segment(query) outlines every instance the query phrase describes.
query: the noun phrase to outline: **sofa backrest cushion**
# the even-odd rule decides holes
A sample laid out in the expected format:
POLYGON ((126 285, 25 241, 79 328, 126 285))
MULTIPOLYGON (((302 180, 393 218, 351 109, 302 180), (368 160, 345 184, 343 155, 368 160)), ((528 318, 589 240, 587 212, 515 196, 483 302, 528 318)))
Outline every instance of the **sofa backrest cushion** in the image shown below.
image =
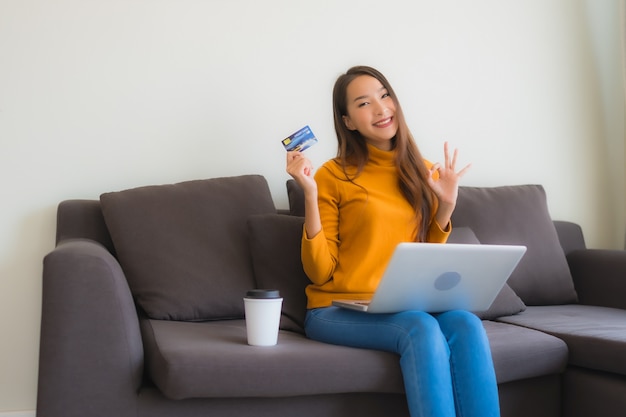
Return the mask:
POLYGON ((310 282, 303 269, 301 258, 301 241, 304 221, 303 217, 279 214, 252 215, 248 222, 250 238, 249 242, 252 254, 254 272, 257 286, 266 289, 278 289, 283 298, 283 302, 280 329, 289 330, 304 333, 304 322, 306 311, 306 301, 305 288, 310 282))
POLYGON ((286 183, 289 205, 289 211, 291 215, 296 216, 305 216, 305 211, 304 194, 302 189, 295 180, 289 179, 286 183))
POLYGON ((527 251, 508 281, 510 286, 526 305, 547 305, 572 303, 577 301, 577 296, 567 262, 559 241, 555 227, 549 215, 545 191, 541 185, 521 185, 497 187, 460 187, 457 205, 452 217, 453 227, 469 226, 483 244, 519 244, 527 246, 527 251))
POLYGON ((244 317, 243 298, 246 291, 254 287, 254 278, 248 240, 247 220, 250 215, 276 212, 266 180, 258 175, 241 176, 191 181, 174 184, 150 186, 103 194, 100 198, 103 214, 119 259, 137 303, 150 318, 192 321, 244 317))

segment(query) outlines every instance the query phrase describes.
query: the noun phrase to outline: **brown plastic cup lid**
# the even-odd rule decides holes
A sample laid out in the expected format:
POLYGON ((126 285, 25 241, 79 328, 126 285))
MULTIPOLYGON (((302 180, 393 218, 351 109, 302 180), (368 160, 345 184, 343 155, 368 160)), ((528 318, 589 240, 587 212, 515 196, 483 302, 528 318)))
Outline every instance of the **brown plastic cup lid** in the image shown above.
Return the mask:
POLYGON ((255 299, 273 299, 280 298, 279 290, 263 289, 253 289, 246 292, 246 298, 255 299))

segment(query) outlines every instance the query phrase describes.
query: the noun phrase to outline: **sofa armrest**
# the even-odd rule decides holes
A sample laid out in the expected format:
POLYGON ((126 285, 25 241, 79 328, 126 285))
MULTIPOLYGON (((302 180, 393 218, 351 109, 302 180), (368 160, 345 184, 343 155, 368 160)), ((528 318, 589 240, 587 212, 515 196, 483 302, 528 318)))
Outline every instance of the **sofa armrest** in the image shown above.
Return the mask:
POLYGON ((578 295, 580 304, 603 306, 626 309, 626 251, 616 250, 584 249, 572 251, 566 256, 578 295))
POLYGON ((563 250, 566 255, 575 250, 585 249, 586 247, 582 229, 578 224, 572 222, 555 220, 553 223, 557 232, 560 244, 563 250))
POLYGON ((39 416, 56 417, 113 416, 136 416, 137 392, 141 383, 143 371, 143 348, 136 309, 125 277, 116 259, 100 244, 90 240, 68 240, 62 242, 44 258, 42 289, 42 310, 37 407, 39 416))

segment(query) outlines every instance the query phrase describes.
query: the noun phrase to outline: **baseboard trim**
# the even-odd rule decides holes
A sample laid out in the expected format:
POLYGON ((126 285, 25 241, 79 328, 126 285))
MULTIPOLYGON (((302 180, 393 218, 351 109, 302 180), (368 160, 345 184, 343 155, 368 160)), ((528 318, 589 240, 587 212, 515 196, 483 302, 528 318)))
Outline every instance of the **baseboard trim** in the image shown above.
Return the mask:
POLYGON ((4 412, 0 412, 0 417, 34 417, 36 416, 36 412, 37 411, 34 410, 30 411, 20 411, 4 412))

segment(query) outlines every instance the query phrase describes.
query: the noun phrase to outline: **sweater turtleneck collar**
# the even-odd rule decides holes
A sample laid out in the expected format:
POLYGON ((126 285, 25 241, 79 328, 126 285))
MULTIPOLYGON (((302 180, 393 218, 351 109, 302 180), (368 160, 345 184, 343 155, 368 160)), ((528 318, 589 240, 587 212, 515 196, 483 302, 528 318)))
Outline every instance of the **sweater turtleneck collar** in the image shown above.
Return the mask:
POLYGON ((384 166, 395 166, 395 150, 385 151, 378 148, 372 145, 367 144, 369 155, 369 162, 377 165, 384 166))

